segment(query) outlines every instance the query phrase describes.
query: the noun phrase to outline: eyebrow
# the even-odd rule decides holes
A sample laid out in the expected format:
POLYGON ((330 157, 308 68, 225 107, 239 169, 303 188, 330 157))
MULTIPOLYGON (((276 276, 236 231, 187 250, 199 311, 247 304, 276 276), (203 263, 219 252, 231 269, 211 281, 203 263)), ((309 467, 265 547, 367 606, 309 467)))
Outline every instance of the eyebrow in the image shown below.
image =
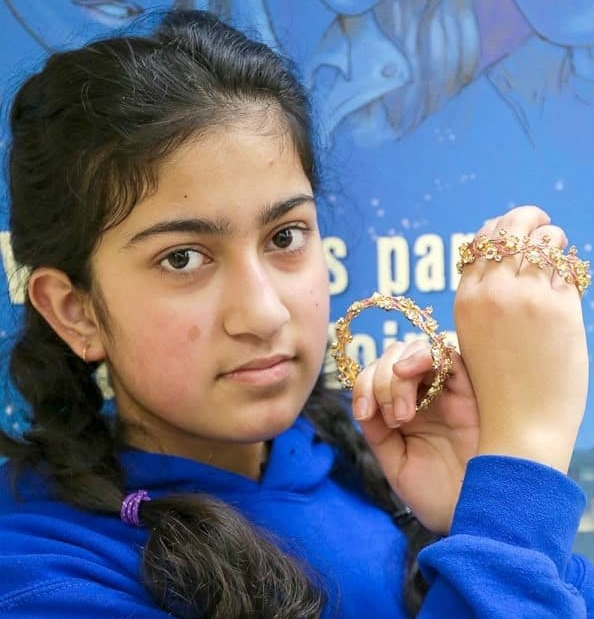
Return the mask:
MULTIPOLYGON (((177 219, 159 222, 133 235, 127 242, 125 248, 130 247, 148 238, 158 235, 183 232, 188 233, 216 235, 229 234, 232 230, 231 222, 227 219, 212 220, 201 218, 190 218, 188 219, 177 219)), ((310 203, 315 204, 315 200, 312 195, 300 194, 285 200, 267 205, 262 210, 258 219, 260 225, 270 225, 279 219, 292 209, 302 204, 310 203)))

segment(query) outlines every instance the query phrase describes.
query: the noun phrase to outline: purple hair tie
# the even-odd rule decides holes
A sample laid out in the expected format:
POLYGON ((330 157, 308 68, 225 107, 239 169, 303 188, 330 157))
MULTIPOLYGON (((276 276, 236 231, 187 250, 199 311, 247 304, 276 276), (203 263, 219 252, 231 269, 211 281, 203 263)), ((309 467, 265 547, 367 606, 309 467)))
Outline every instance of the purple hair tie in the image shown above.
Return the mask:
POLYGON ((120 511, 120 518, 126 524, 138 527, 141 524, 139 518, 139 507, 142 501, 151 501, 146 490, 138 490, 127 495, 123 500, 120 511))

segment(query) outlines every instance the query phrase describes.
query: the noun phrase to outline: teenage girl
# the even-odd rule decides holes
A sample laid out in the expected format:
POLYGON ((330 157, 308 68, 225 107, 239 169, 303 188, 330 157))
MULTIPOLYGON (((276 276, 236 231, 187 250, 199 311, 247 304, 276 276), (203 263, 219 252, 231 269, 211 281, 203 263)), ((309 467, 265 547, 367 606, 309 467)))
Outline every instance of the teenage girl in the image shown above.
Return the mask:
MULTIPOLYGON (((284 59, 204 12, 184 11, 167 13, 158 29, 148 36, 120 36, 54 55, 19 90, 12 106, 9 175, 12 242, 16 260, 30 270, 23 326, 10 360, 11 377, 30 405, 30 428, 21 436, 2 435, 0 449, 10 459, 0 472, 0 615, 11 619, 238 618, 531 618, 578 619, 594 616, 594 570, 584 558, 570 554, 585 498, 566 474, 585 404, 587 385, 587 351, 578 290, 550 268, 541 269, 516 254, 497 262, 478 259, 464 268, 454 312, 463 357, 453 354, 453 370, 442 393, 418 415, 414 404, 433 374, 427 345, 396 343, 360 374, 353 392, 353 414, 342 397, 326 388, 320 375, 327 342, 330 294, 316 211, 317 171, 307 96, 284 59), (116 414, 106 415, 93 372, 105 361, 115 396, 116 414)), ((565 234, 537 207, 523 207, 488 222, 480 233, 496 239, 500 229, 565 248, 565 234)))

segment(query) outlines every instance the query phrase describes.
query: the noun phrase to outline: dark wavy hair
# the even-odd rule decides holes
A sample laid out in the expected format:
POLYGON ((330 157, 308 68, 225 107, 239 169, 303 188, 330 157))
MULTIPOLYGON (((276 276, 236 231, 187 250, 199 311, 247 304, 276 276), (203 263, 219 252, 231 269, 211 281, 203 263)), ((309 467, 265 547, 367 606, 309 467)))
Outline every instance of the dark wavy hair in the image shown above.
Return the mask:
MULTIPOLYGON (((17 262, 31 269, 45 265, 63 271, 80 290, 92 291, 91 256, 104 230, 124 219, 142 197, 154 190, 160 163, 183 143, 216 127, 250 118, 255 106, 271 107, 286 124, 313 189, 319 188, 308 98, 290 63, 272 50, 228 26, 206 11, 173 11, 164 14, 159 27, 149 35, 116 36, 91 43, 79 49, 51 55, 42 69, 21 85, 11 108, 12 141, 9 152, 9 181, 13 251, 17 262)), ((320 617, 325 601, 324 591, 311 569, 289 556, 230 507, 209 496, 176 495, 141 503, 140 516, 149 533, 143 553, 143 579, 159 606, 179 617, 207 616, 213 619, 320 617)), ((124 444, 124 429, 102 414, 103 398, 94 378, 95 367, 76 356, 26 300, 22 331, 11 355, 10 376, 30 406, 30 426, 20 439, 0 434, 0 450, 20 468, 28 465, 51 474, 59 498, 79 508, 117 515, 124 495, 125 477, 117 456, 124 444)), ((431 538, 391 491, 378 465, 353 423, 343 400, 325 386, 320 377, 303 412, 312 422, 320 439, 337 447, 341 479, 355 480, 377 505, 391 514, 408 539, 409 549, 405 597, 411 616, 418 612, 425 590, 416 561, 417 552, 431 538)))

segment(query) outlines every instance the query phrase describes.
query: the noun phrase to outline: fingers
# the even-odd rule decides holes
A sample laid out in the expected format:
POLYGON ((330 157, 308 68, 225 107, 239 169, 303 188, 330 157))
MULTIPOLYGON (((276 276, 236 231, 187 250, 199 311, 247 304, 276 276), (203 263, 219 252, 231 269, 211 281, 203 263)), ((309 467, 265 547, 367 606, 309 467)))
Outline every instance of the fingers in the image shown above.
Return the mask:
POLYGON ((430 379, 432 368, 432 358, 429 343, 420 339, 407 345, 401 342, 394 343, 386 349, 383 355, 359 374, 353 390, 354 417, 360 421, 368 419, 379 411, 386 426, 396 428, 413 418, 416 413, 416 406, 420 384, 430 379), (395 364, 403 359, 403 372, 399 376, 395 371, 395 364))
POLYGON ((482 236, 490 238, 492 237, 497 224, 499 219, 501 219, 498 217, 488 219, 484 222, 482 227, 476 232, 475 237, 479 237, 482 236))
POLYGON ((395 402, 392 393, 392 366, 401 356, 405 346, 402 342, 396 342, 387 348, 383 355, 374 362, 362 370, 355 383, 353 390, 353 404, 355 418, 359 420, 367 419, 376 413, 379 409, 388 427, 397 427, 396 415, 401 405, 399 401, 395 402))
POLYGON ((477 233, 474 240, 482 238, 492 241, 490 244, 473 247, 474 261, 464 265, 462 278, 460 284, 462 288, 477 284, 486 279, 495 278, 497 283, 505 282, 504 278, 522 276, 534 281, 546 281, 557 290, 568 283, 558 275, 555 260, 549 257, 549 248, 562 254, 567 245, 567 239, 564 231, 557 226, 551 225, 549 215, 540 208, 533 206, 524 206, 513 209, 504 215, 487 221, 477 233), (532 247, 530 251, 524 251, 526 240, 532 247))
MULTIPOLYGON (((492 220, 488 220, 481 230, 477 233, 477 237, 481 235, 491 239, 499 239, 502 232, 511 234, 521 237, 525 235, 530 236, 537 227, 550 225, 550 216, 537 206, 521 206, 513 209, 503 215, 492 220)), ((483 258, 477 259, 473 265, 467 265, 464 270, 473 273, 473 277, 479 281, 493 271, 495 267, 503 267, 511 273, 518 273, 522 262, 522 255, 506 256, 504 261, 499 262, 483 258)))
POLYGON ((523 228, 528 231, 540 226, 550 224, 550 217, 545 211, 538 207, 534 206, 520 206, 512 209, 503 215, 486 220, 481 228, 477 231, 476 236, 485 236, 490 237, 498 233, 502 229, 510 229, 519 230, 523 228))
MULTIPOLYGON (((432 381, 433 375, 433 360, 430 351, 429 343, 426 350, 421 349, 413 352, 409 355, 404 355, 399 361, 394 364, 393 370, 395 375, 402 379, 409 379, 424 376, 421 382, 428 385, 432 381)), ((468 395, 472 393, 472 386, 465 366, 461 356, 455 350, 451 350, 450 355, 452 366, 447 379, 444 385, 444 389, 451 393, 468 395)))
POLYGON ((495 227, 495 233, 498 233, 500 229, 512 230, 516 233, 521 234, 528 234, 537 227, 550 224, 550 216, 543 210, 536 206, 520 206, 512 209, 503 215, 497 218, 497 223, 495 227))
MULTIPOLYGON (((551 286, 558 289, 563 286, 568 285, 558 273, 555 265, 543 260, 543 255, 538 254, 538 252, 529 252, 533 255, 523 254, 518 274, 536 280, 542 280, 545 282, 549 282, 551 286)), ((564 230, 557 226, 549 225, 543 225, 533 230, 529 237, 529 243, 539 247, 544 247, 546 252, 546 248, 557 248, 562 251, 566 248, 568 241, 564 230)))

